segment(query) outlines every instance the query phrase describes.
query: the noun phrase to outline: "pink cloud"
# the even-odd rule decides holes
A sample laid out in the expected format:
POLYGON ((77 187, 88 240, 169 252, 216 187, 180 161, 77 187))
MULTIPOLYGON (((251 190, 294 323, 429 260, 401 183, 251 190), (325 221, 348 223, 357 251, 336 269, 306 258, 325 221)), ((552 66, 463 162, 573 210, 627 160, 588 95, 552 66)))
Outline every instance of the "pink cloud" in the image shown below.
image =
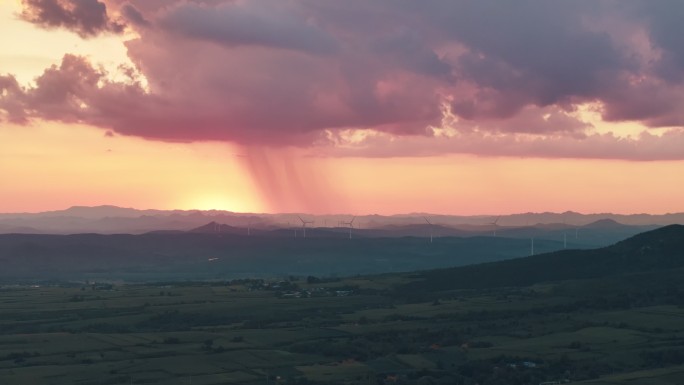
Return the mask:
POLYGON ((346 129, 372 129, 395 138, 390 144, 376 138, 365 141, 367 155, 460 152, 487 154, 595 157, 646 159, 682 157, 671 143, 680 143, 681 131, 671 130, 664 138, 646 135, 633 139, 588 134, 588 125, 564 113, 585 102, 601 102, 605 121, 638 121, 650 127, 683 126, 684 80, 674 75, 684 70, 683 50, 669 38, 682 28, 669 15, 684 9, 681 4, 567 2, 525 1, 508 4, 484 0, 476 2, 336 1, 276 1, 248 2, 215 0, 165 1, 26 0, 24 18, 45 27, 63 27, 85 36, 124 28, 109 15, 121 16, 140 36, 126 43, 130 59, 147 80, 148 89, 135 80, 115 82, 88 60, 70 55, 38 78, 35 87, 22 88, 11 76, 0 77, 0 107, 7 119, 26 123, 32 118, 92 124, 119 134, 171 141, 229 141, 250 146, 317 146, 346 129), (445 102, 459 119, 459 139, 435 138, 430 126, 439 126, 445 102), (647 31, 649 48, 661 55, 648 57, 623 34, 638 28, 647 31))
POLYGON ((591 134, 581 137, 553 136, 530 136, 515 134, 482 135, 481 133, 464 133, 451 137, 392 137, 384 135, 369 135, 363 140, 350 145, 331 148, 316 148, 311 151, 313 155, 326 155, 330 156, 382 158, 389 157, 417 157, 454 154, 468 154, 484 156, 498 156, 558 158, 617 159, 637 161, 684 160, 684 129, 672 129, 661 136, 644 133, 635 138, 621 138, 611 134, 591 134))
POLYGON ((85 38, 94 36, 104 32, 123 33, 124 25, 119 22, 112 20, 108 15, 105 3, 97 0, 22 0, 23 10, 21 17, 25 20, 45 28, 65 28, 74 32, 85 38))
MULTIPOLYGON (((0 112, 4 112, 5 118, 11 122, 23 124, 28 122, 27 111, 25 111, 25 98, 24 91, 14 77, 9 75, 0 75, 0 112)), ((4 116, 0 113, 0 120, 4 116)))
POLYGON ((242 46, 259 46, 277 49, 288 49, 313 53, 330 53, 336 49, 336 41, 323 30, 307 20, 307 15, 287 6, 281 6, 282 2, 244 2, 242 3, 228 3, 213 7, 209 7, 191 3, 183 3, 169 9, 161 15, 157 22, 167 32, 193 39, 213 42, 230 48, 242 46))

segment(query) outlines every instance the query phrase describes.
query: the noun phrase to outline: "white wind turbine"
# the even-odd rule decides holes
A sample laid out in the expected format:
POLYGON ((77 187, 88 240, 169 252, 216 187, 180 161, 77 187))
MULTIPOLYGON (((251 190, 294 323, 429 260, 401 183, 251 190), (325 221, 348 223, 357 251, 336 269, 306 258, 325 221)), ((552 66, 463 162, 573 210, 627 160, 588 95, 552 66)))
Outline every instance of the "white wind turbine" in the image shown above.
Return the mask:
POLYGON ((563 236, 564 249, 567 249, 567 229, 568 229, 566 221, 565 214, 563 214, 563 226, 564 238, 563 236))
POLYGON ((434 242, 433 241, 433 226, 431 222, 429 221, 427 217, 423 217, 425 221, 426 221, 429 226, 430 230, 430 243, 434 242))
POLYGON ((341 221, 340 223, 343 225, 349 226, 349 239, 352 239, 352 233, 353 223, 356 217, 355 215, 351 220, 352 221, 347 222, 341 221))
POLYGON ((531 254, 533 257, 534 253, 534 237, 531 237, 531 254))
POLYGON ((303 232, 303 238, 307 237, 306 236, 306 225, 308 224, 312 224, 315 222, 313 221, 305 221, 305 220, 300 217, 302 216, 297 215, 301 222, 302 222, 303 232))
POLYGON ((492 222, 488 224, 493 226, 493 236, 496 236, 496 231, 498 227, 498 222, 501 217, 502 216, 499 216, 492 222))

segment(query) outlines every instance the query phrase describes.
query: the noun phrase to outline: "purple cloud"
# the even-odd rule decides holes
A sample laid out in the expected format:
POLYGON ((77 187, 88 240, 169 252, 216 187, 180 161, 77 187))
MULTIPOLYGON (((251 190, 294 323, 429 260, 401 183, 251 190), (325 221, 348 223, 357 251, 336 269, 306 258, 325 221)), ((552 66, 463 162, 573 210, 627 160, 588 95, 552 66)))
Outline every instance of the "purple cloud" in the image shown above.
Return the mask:
POLYGON ((69 55, 37 79, 34 87, 23 88, 10 76, 0 77, 0 108, 8 119, 23 123, 33 118, 90 123, 120 134, 170 141, 224 140, 247 145, 329 146, 342 131, 371 129, 398 138, 394 144, 376 143, 384 148, 367 153, 410 152, 396 147, 408 137, 423 151, 444 152, 468 152, 462 143, 470 143, 473 152, 546 155, 592 157, 601 152, 617 158, 651 159, 659 145, 664 147, 662 158, 669 159, 677 153, 670 143, 681 143, 677 128, 662 137, 644 135, 635 139, 592 134, 589 125, 572 116, 579 104, 600 104, 605 121, 635 121, 650 127, 684 127, 684 51, 676 38, 684 29, 675 16, 684 7, 677 1, 651 2, 590 1, 550 2, 541 0, 460 2, 392 0, 364 1, 266 1, 254 2, 210 0, 178 1, 140 0, 26 0, 24 17, 42 26, 68 28, 85 37, 122 27, 107 15, 107 9, 124 18, 140 36, 125 43, 131 60, 147 81, 147 88, 136 82, 115 82, 85 59, 69 55), (437 139, 431 127, 440 126, 446 105, 455 116, 462 141, 437 139), (634 147, 649 146, 647 155, 634 147))
POLYGON ((110 19, 107 13, 107 7, 103 2, 96 0, 22 0, 23 10, 20 16, 25 20, 45 28, 64 28, 72 31, 78 34, 82 37, 92 37, 104 32, 119 33, 123 32, 124 25, 110 19))
POLYGON ((305 14, 298 13, 291 7, 282 7, 277 1, 267 1, 263 2, 250 2, 228 3, 213 7, 209 7, 190 3, 185 3, 172 8, 157 21, 168 32, 200 40, 211 41, 231 48, 246 45, 297 50, 314 53, 329 53, 335 50, 336 41, 324 31, 307 21, 305 14))

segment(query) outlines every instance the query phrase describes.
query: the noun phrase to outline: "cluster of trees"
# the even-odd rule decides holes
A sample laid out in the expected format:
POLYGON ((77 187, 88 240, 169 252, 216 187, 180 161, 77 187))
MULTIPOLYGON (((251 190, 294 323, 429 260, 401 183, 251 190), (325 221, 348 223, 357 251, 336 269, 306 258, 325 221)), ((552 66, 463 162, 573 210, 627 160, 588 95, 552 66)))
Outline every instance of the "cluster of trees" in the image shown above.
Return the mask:
POLYGON ((26 359, 26 358, 37 357, 41 355, 37 352, 28 352, 24 351, 22 352, 12 352, 3 357, 0 357, 0 361, 5 360, 10 360, 17 364, 23 363, 26 359))
POLYGON ((435 345, 444 346, 460 345, 463 341, 455 329, 446 328, 441 330, 418 329, 397 331, 375 332, 366 334, 314 340, 296 343, 287 348, 292 352, 299 353, 320 354, 327 357, 333 357, 337 359, 354 359, 358 361, 365 361, 395 354, 413 354, 431 351, 435 345))

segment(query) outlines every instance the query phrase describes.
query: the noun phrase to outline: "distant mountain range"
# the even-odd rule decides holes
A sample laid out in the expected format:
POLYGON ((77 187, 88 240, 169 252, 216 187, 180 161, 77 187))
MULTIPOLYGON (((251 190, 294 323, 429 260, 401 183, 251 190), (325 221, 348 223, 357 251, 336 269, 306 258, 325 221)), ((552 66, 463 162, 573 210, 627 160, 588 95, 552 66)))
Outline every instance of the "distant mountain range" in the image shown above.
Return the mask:
MULTIPOLYGON (((314 215, 290 213, 270 214, 237 213, 226 211, 141 210, 112 206, 82 207, 78 206, 63 210, 38 213, 10 213, 0 214, 0 233, 68 234, 87 233, 114 234, 120 233, 140 234, 152 231, 189 231, 213 221, 236 228, 262 230, 293 229, 301 227, 300 217, 315 222, 307 226, 312 228, 341 229, 347 227, 342 223, 351 221, 352 215, 314 215)), ((354 229, 373 230, 364 232, 365 236, 395 237, 400 236, 429 236, 430 232, 435 236, 469 236, 493 233, 509 236, 532 236, 538 232, 566 231, 592 225, 591 229, 616 230, 620 225, 640 227, 630 234, 663 225, 684 223, 684 213, 657 215, 642 214, 626 215, 606 213, 596 214, 583 214, 572 212, 559 213, 528 213, 500 216, 465 216, 416 213, 387 216, 375 215, 362 215, 355 218, 354 229), (425 218, 429 218, 432 226, 426 223, 425 218)))
MULTIPOLYGON (((353 229, 347 226, 352 215, 249 214, 220 211, 185 211, 139 210, 107 206, 95 207, 74 207, 66 210, 31 214, 0 214, 0 280, 68 279, 145 280, 176 279, 223 279, 247 276, 330 275, 370 274, 443 268, 503 260, 565 249, 586 249, 608 246, 632 236, 658 227, 655 223, 684 222, 684 214, 670 214, 661 216, 563 213, 524 214, 496 217, 476 216, 472 217, 416 214, 387 216, 372 215, 355 217, 353 229), (306 240, 300 217, 307 221, 306 240)), ((566 273, 576 271, 559 261, 544 268, 561 268, 566 273)), ((503 271, 515 271, 515 266, 503 265, 503 271)), ((490 273, 483 282, 499 276, 490 273)), ((536 276, 522 271, 530 280, 536 276)), ((465 282, 479 275, 474 273, 465 282)))
MULTIPOLYGON (((462 287, 486 287, 521 283, 530 284, 548 279, 570 279, 599 276, 609 271, 629 271, 681 263, 672 254, 684 239, 683 226, 673 225, 649 232, 658 226, 650 224, 631 225, 618 222, 613 217, 647 220, 644 216, 631 217, 606 215, 593 221, 599 215, 561 214, 527 214, 527 221, 546 217, 548 222, 525 226, 509 224, 521 216, 482 217, 430 216, 430 225, 421 214, 392 216, 359 216, 355 221, 363 224, 361 228, 345 226, 342 222, 349 222, 350 216, 307 216, 306 237, 298 214, 243 214, 214 211, 169 211, 124 209, 112 206, 94 207, 75 207, 64 211, 33 214, 0 214, 0 230, 15 233, 0 235, 0 279, 80 279, 89 277, 108 280, 217 279, 244 276, 285 275, 353 275, 443 268, 498 261, 503 262, 426 273, 426 281, 462 287), (504 260, 554 251, 555 253, 508 261, 504 260), (96 234, 108 232, 139 233, 135 234, 96 234), (659 260, 639 259, 642 254, 659 260), (60 235, 74 231, 81 234, 60 235)), ((683 214, 671 214, 667 216, 650 216, 650 221, 678 219, 683 214)))
MULTIPOLYGON (((444 226, 419 225, 388 227, 377 229, 351 229, 343 227, 308 227, 305 239, 302 227, 280 228, 275 226, 258 228, 233 226, 213 221, 188 231, 174 230, 157 230, 143 234, 80 234, 70 235, 8 234, 0 235, 0 281, 105 279, 110 280, 223 279, 241 277, 303 275, 341 275, 370 274, 452 267, 504 260, 553 251, 557 253, 493 265, 478 265, 469 270, 431 273, 430 281, 452 284, 452 278, 463 276, 457 280, 463 287, 482 285, 487 286, 520 282, 533 283, 553 276, 575 278, 578 267, 584 271, 600 272, 599 267, 613 269, 621 264, 605 267, 600 257, 638 242, 631 239, 605 249, 582 252, 562 249, 584 249, 616 243, 648 226, 626 226, 610 220, 601 220, 581 227, 553 226, 498 228, 496 236, 488 230, 484 235, 444 226)), ((645 250, 657 250, 649 244, 639 247, 645 250)), ((679 229, 683 226, 669 226, 664 229, 679 229)))
POLYGON ((444 291, 460 289, 477 289, 510 286, 527 286, 540 283, 557 281, 604 278, 627 274, 640 274, 652 272, 667 272, 684 267, 684 225, 671 225, 637 235, 607 247, 588 250, 565 250, 504 261, 423 272, 413 276, 423 279, 403 286, 401 290, 409 292, 432 291, 444 291))
MULTIPOLYGON (((248 236, 228 233, 237 229, 220 225, 222 232, 205 232, 215 226, 211 224, 193 232, 159 231, 139 235, 121 234, 110 235, 90 234, 62 235, 16 234, 0 235, 0 282, 20 282, 42 280, 72 280, 141 281, 231 279, 244 277, 331 276, 344 276, 420 270, 464 265, 520 257, 530 254, 529 240, 498 237, 441 237, 431 242, 425 238, 411 237, 381 238, 375 237, 350 239, 342 234, 328 233, 323 229, 311 229, 303 239, 301 232, 295 239, 288 230, 277 230, 248 236)), ((535 245, 539 253, 562 249, 564 244, 556 241, 540 240, 535 245)))

